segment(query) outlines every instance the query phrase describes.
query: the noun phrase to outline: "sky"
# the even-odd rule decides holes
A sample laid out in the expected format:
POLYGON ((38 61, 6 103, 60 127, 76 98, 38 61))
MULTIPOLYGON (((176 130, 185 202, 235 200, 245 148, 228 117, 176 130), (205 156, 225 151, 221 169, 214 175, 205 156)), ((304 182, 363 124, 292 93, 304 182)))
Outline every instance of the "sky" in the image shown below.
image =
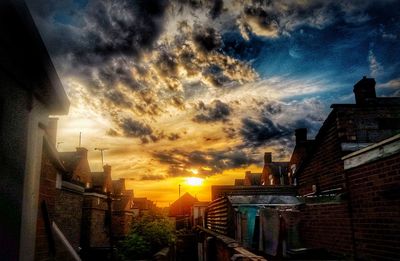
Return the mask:
POLYGON ((26 0, 71 103, 69 115, 59 117, 58 151, 73 151, 79 144, 79 133, 82 133, 82 146, 88 149, 92 171, 101 170, 101 153, 94 148, 108 148, 104 153, 104 161, 112 166, 113 179, 124 178, 137 197, 147 197, 161 206, 167 206, 178 198, 178 183, 182 192, 189 192, 200 200, 210 200, 210 186, 214 184, 233 184, 235 178, 242 178, 246 170, 261 172, 263 152, 272 151, 274 161, 289 160, 294 144, 294 129, 308 127, 309 138, 313 138, 328 114, 332 103, 354 103, 352 86, 365 75, 376 79, 378 96, 400 96, 400 1, 332 1, 302 0, 298 1, 198 0, 95 0, 26 0), (201 185, 189 177, 199 178, 201 185))

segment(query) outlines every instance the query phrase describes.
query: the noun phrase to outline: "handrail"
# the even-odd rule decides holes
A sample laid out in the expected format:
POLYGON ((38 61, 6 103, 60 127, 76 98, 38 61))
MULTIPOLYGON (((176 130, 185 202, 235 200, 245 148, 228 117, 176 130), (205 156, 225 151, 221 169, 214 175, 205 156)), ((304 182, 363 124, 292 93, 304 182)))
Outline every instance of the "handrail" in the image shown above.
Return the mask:
POLYGON ((81 259, 74 249, 73 248, 62 232, 58 227, 56 223, 53 220, 52 224, 52 228, 55 233, 59 238, 70 254, 71 254, 75 261, 81 261, 81 259))

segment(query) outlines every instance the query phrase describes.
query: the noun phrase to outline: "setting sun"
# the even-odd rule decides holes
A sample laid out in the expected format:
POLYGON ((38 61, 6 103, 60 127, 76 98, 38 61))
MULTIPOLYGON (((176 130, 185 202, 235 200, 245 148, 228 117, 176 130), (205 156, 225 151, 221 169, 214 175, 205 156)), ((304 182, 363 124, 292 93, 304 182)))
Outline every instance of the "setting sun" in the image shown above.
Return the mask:
POLYGON ((204 180, 204 179, 196 177, 190 177, 186 178, 186 183, 191 186, 201 186, 204 180))

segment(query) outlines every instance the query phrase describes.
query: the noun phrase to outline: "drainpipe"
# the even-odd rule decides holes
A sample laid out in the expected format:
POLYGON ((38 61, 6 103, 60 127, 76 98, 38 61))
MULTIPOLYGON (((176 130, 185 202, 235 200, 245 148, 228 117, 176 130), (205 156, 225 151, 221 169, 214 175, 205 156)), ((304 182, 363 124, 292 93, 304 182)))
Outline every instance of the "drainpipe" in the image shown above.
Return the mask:
POLYGON ((348 175, 347 174, 345 170, 344 172, 345 183, 347 194, 347 199, 348 209, 350 220, 351 237, 352 243, 353 254, 353 258, 357 258, 356 241, 355 237, 354 224, 354 220, 353 222, 354 216, 352 204, 351 193, 349 187, 348 175))

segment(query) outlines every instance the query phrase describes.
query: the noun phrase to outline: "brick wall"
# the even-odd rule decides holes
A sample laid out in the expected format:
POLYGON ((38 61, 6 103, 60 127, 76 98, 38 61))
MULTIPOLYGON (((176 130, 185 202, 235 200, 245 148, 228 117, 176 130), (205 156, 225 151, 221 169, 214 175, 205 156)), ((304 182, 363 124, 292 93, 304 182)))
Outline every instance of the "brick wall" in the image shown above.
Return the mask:
POLYGON ((338 188, 345 188, 345 182, 343 170, 343 163, 341 158, 349 152, 342 152, 340 144, 343 142, 358 143, 375 143, 387 138, 399 132, 399 128, 396 125, 399 120, 400 106, 370 105, 372 106, 343 106, 337 105, 330 114, 324 123, 315 139, 315 148, 310 158, 304 162, 297 174, 300 195, 308 194, 312 192, 312 185, 317 185, 320 191, 338 188), (382 124, 388 122, 390 124, 382 124))
POLYGON ((360 260, 400 260, 400 153, 397 154, 341 172, 346 178, 346 198, 340 202, 336 203, 306 204, 302 207, 302 219, 300 227, 300 233, 305 247, 324 248, 335 253, 354 256, 360 260))
POLYGON ((106 220, 107 205, 106 196, 95 193, 90 193, 90 195, 86 194, 85 193, 83 205, 82 220, 82 245, 84 248, 97 247, 105 247, 109 246, 108 225, 107 227, 106 220))
POLYGON ((83 194, 71 191, 64 189, 57 189, 55 211, 55 221, 60 229, 68 240, 74 249, 77 251, 80 245, 81 225, 82 215, 83 198, 83 194))
POLYGON ((340 142, 337 137, 338 134, 336 126, 336 118, 334 113, 332 113, 325 123, 317 137, 315 150, 311 158, 305 162, 303 168, 298 170, 297 177, 298 186, 300 195, 304 195, 313 192, 312 187, 313 185, 317 185, 318 189, 322 191, 335 188, 344 188, 343 163, 341 160, 342 152, 340 146, 340 142))
POLYGON ((113 237, 117 239, 120 239, 126 236, 129 232, 132 224, 133 218, 133 212, 131 211, 116 211, 114 212, 113 213, 112 221, 113 231, 113 237))
POLYGON ((50 160, 49 153, 44 145, 42 157, 41 171, 39 193, 39 207, 37 219, 36 245, 35 254, 35 260, 50 260, 49 238, 49 236, 45 228, 45 223, 42 211, 42 202, 45 201, 47 206, 48 212, 50 219, 53 219, 55 210, 56 184, 56 179, 57 171, 50 160))
POLYGON ((302 241, 305 247, 314 248, 324 248, 331 252, 340 254, 351 255, 352 253, 352 238, 350 220, 347 203, 323 203, 321 204, 305 204, 301 209, 302 216, 300 224, 300 233, 302 241))
POLYGON ((349 185, 354 229, 356 257, 361 259, 376 260, 400 260, 400 157, 400 153, 389 157, 351 169, 346 171, 349 185))

